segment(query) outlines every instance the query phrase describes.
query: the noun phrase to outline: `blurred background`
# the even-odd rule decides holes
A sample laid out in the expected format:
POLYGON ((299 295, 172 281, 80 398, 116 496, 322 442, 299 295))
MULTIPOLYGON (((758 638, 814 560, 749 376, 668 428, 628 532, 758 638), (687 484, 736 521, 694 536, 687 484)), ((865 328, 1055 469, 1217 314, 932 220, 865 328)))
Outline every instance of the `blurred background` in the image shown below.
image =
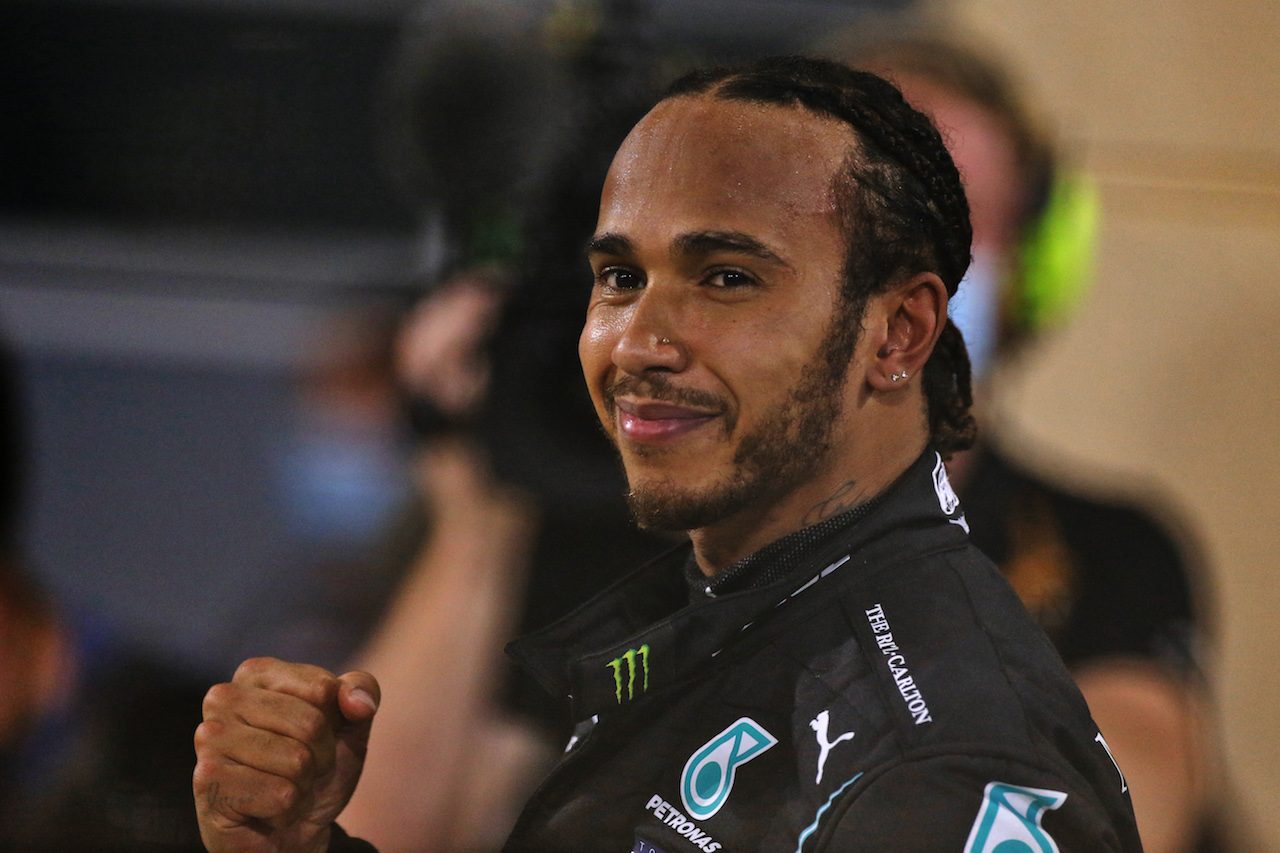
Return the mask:
MULTIPOLYGON (((398 418, 388 350, 398 318, 455 263, 458 243, 501 242, 505 216, 522 192, 516 166, 538 171, 558 128, 519 109, 560 107, 543 100, 503 104, 511 169, 493 168, 493 210, 460 232, 436 172, 467 168, 456 141, 496 130, 447 127, 407 141, 402 127, 405 80, 454 75, 441 11, 469 5, 377 0, 6 0, 0 3, 0 328, 15 354, 27 423, 27 483, 19 539, 25 562, 68 615, 92 660, 139 654, 197 685, 225 679, 244 656, 268 653, 336 666, 350 654, 396 580, 358 571, 377 560, 396 517, 412 500, 412 433, 398 418), (416 158, 415 141, 437 156, 416 158)), ((582 34, 612 28, 609 72, 622 76, 635 56, 660 67, 802 49, 851 26, 884 35, 925 23, 999 50, 1047 118, 1058 146, 1098 187, 1101 215, 1093 285, 1073 322, 998 375, 1008 451, 1063 479, 1141 499, 1175 520, 1200 552, 1214 650, 1208 668, 1235 790, 1268 850, 1280 850, 1279 626, 1280 497, 1280 390, 1280 95, 1280 6, 1270 0, 1234 3, 969 0, 649 0, 489 0, 508 28, 492 36, 511 48, 501 68, 469 79, 495 93, 514 80, 533 88, 527 44, 571 52, 582 34)), ((555 98, 553 80, 537 82, 538 97, 555 98)))

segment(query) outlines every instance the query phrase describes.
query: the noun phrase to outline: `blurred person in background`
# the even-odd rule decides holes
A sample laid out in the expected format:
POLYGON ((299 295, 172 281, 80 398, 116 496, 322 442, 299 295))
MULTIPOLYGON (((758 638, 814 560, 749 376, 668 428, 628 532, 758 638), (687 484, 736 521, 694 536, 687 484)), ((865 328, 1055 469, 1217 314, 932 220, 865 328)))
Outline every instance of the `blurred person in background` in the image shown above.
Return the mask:
POLYGON ((26 413, 15 358, 0 344, 0 850, 18 853, 125 853, 195 853, 203 849, 185 791, 192 763, 189 726, 199 719, 198 704, 206 686, 124 646, 80 615, 67 612, 51 597, 25 559, 17 537, 27 483, 26 413))
POLYGON ((1145 849, 1150 853, 1221 851, 1230 847, 1220 810, 1221 784, 1208 687, 1199 657, 1204 639, 1203 571, 1185 545, 1186 530, 1173 534, 1146 509, 1085 493, 1053 481, 1001 450, 1001 424, 992 420, 995 371, 1042 333, 1066 321, 1082 295, 1089 271, 1098 204, 1087 182, 1055 159, 1054 151, 1005 72, 986 54, 934 36, 870 42, 853 37, 846 44, 832 43, 823 52, 894 80, 912 103, 938 123, 965 182, 974 230, 973 263, 949 312, 963 333, 971 355, 977 412, 983 424, 977 446, 950 459, 948 469, 970 520, 972 542, 996 562, 1055 644, 1072 671, 1129 782, 1145 849))
POLYGON ((37 830, 25 814, 32 802, 32 792, 43 786, 42 765, 46 763, 47 747, 65 721, 72 702, 79 663, 70 628, 23 561, 17 535, 26 483, 26 465, 24 417, 13 359, 6 348, 0 351, 0 849, 9 849, 37 830))
POLYGON ((365 640, 400 577, 403 565, 387 558, 388 550, 400 547, 396 534, 405 517, 419 512, 411 471, 412 437, 402 409, 394 359, 397 330, 421 290, 402 283, 376 281, 347 288, 326 297, 303 350, 293 387, 292 405, 271 449, 272 507, 280 515, 284 548, 275 562, 268 597, 274 607, 253 607, 241 632, 240 656, 265 654, 291 656, 337 667, 365 640))

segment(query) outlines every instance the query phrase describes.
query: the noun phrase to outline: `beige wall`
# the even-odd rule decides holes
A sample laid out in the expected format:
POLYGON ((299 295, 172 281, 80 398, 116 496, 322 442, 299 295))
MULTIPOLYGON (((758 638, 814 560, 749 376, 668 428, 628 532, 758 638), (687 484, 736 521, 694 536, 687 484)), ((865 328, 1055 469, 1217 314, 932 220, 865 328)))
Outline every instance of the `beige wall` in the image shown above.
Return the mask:
POLYGON ((1008 54, 1056 122, 1061 135, 1100 179, 1105 219, 1096 284, 1076 324, 1040 349, 1010 380, 1004 404, 1028 447, 1071 462, 1091 478, 1158 486, 1191 523, 1209 560, 1219 622, 1215 678, 1230 770, 1269 850, 1280 850, 1280 454, 1280 165, 1280 4, 1274 0, 1129 2, 1110 0, 939 0, 937 14, 981 35, 1008 54))

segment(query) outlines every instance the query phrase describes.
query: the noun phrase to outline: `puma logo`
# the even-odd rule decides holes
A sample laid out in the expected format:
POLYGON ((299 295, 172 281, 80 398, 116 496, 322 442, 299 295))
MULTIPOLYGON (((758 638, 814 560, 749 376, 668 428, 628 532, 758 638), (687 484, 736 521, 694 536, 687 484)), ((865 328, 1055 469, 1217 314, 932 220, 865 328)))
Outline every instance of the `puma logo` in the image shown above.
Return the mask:
POLYGON ((815 733, 820 752, 817 764, 817 773, 815 784, 821 784, 825 764, 831 749, 843 741, 852 739, 856 734, 851 731, 841 734, 833 740, 828 739, 828 730, 830 714, 828 710, 823 710, 810 723, 810 727, 815 733))

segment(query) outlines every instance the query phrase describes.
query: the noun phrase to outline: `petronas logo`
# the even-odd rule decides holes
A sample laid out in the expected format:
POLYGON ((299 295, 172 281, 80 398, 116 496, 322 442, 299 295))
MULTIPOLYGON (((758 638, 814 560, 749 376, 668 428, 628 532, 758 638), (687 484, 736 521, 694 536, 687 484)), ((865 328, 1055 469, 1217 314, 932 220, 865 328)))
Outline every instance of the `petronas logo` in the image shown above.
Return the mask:
POLYGON ((635 699, 637 682, 637 658, 641 665, 642 680, 640 689, 641 693, 647 691, 649 680, 649 646, 645 644, 636 649, 630 649, 624 655, 609 662, 608 666, 612 669, 615 681, 617 702, 623 703, 624 691, 628 701, 635 699))
POLYGON ((683 770, 680 789, 682 801, 689 814, 695 819, 705 820, 717 813, 726 801, 732 789, 738 767, 763 753, 777 743, 777 739, 750 718, 743 717, 708 742, 690 757, 683 770))
POLYGON ((1044 812, 1059 808, 1067 798, 1067 794, 1056 791, 1017 786, 1005 783, 991 782, 985 788, 983 802, 964 849, 964 853, 1059 853, 1059 847, 1040 825, 1044 812))

